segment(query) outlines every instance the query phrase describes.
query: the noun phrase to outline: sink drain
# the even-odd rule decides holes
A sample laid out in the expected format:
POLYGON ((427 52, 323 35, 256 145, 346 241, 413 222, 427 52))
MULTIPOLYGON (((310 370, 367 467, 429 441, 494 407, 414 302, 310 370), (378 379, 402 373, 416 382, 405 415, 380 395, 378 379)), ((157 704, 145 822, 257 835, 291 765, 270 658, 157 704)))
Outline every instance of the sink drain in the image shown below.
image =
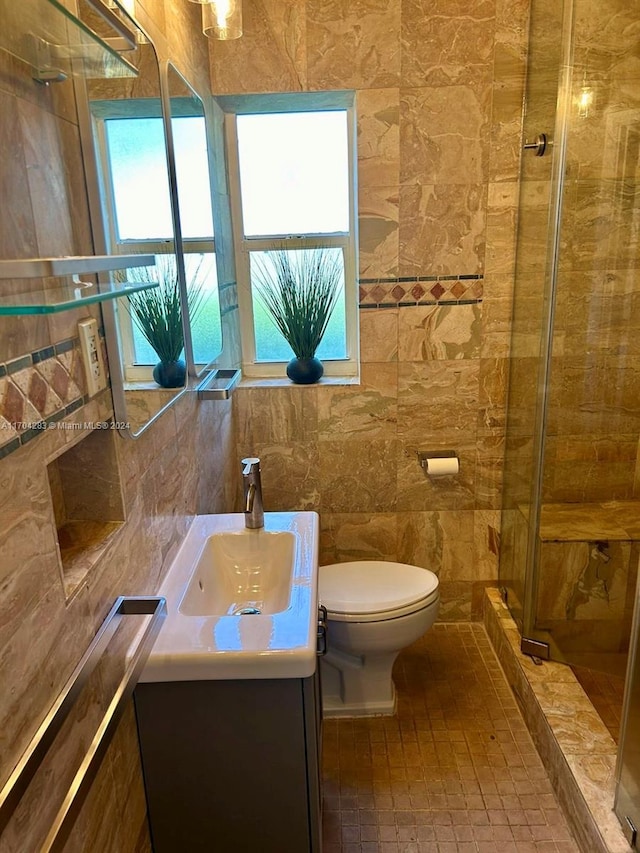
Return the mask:
POLYGON ((244 607, 235 611, 234 615, 257 615, 261 614, 261 610, 257 608, 253 607, 244 607))

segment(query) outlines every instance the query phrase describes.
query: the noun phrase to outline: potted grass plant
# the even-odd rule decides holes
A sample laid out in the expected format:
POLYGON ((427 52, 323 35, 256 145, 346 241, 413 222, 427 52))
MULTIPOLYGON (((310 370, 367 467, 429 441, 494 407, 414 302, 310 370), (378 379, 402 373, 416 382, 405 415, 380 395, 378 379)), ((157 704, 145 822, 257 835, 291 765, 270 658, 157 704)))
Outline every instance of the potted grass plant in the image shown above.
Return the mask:
MULTIPOLYGON (((133 294, 128 297, 128 309, 132 319, 159 359, 153 370, 153 380, 162 388, 175 388, 184 386, 186 377, 186 365, 182 357, 184 346, 184 337, 179 282, 174 258, 159 256, 156 265, 159 287, 133 294)), ((194 320, 203 299, 203 284, 198 278, 198 267, 188 288, 188 303, 190 320, 194 320)), ((143 267, 136 270, 136 279, 142 281, 156 281, 155 275, 147 268, 143 267)))
POLYGON ((316 356, 316 352, 325 333, 339 295, 343 272, 341 263, 335 251, 324 248, 301 250, 278 249, 266 252, 264 259, 257 258, 254 271, 254 286, 259 299, 272 322, 290 346, 294 354, 286 369, 287 376, 296 384, 311 384, 317 382, 324 373, 323 365, 316 356))

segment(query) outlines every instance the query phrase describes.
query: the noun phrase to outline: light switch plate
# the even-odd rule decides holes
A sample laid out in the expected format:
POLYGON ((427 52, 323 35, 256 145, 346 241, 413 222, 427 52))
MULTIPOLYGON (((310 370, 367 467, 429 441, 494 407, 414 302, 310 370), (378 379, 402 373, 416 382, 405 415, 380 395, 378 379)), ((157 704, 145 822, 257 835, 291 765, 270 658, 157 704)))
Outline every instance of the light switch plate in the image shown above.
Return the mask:
POLYGON ((86 319, 78 323, 78 331, 89 396, 93 396, 107 386, 106 372, 102 352, 96 319, 86 319))

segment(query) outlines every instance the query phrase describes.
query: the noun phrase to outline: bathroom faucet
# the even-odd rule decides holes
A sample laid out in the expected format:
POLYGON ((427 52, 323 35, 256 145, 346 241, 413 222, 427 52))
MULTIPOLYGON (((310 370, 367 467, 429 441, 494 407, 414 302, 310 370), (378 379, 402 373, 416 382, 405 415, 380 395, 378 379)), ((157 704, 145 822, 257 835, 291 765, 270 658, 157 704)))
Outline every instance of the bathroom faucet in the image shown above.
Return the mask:
POLYGON ((241 460, 242 468, 245 523, 245 527, 251 529, 258 529, 264 527, 264 514, 260 470, 260 459, 256 457, 250 457, 241 460))

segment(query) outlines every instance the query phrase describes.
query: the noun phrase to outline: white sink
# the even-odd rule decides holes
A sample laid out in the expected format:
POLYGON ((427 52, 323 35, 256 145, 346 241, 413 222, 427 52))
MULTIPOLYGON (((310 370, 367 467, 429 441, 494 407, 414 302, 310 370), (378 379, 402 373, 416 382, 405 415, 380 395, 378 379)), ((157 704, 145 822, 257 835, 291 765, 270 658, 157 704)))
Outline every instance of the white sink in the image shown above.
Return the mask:
POLYGON ((295 535, 289 531, 246 530, 214 533, 206 541, 179 607, 180 612, 187 615, 249 615, 243 612, 270 614, 281 612, 288 606, 292 588, 292 576, 295 559, 295 535))
POLYGON ((243 513, 196 516, 168 572, 159 593, 167 599, 167 616, 140 678, 143 682, 309 677, 316 669, 318 552, 318 515, 312 511, 291 513, 265 513, 265 528, 257 530, 245 529, 243 513))

